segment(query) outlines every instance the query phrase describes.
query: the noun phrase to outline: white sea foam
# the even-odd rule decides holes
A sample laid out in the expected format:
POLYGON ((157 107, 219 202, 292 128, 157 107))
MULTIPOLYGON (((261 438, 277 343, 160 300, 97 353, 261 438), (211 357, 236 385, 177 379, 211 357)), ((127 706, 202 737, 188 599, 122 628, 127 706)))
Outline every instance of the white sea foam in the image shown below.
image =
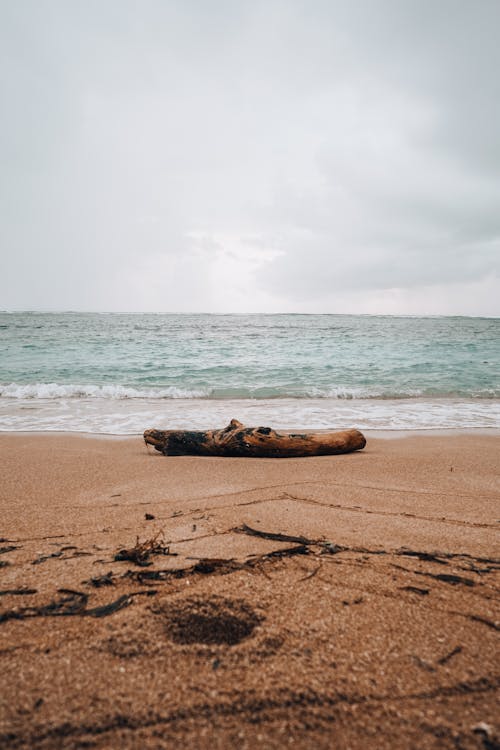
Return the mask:
MULTIPOLYGON (((0 399, 41 400, 54 400, 67 399, 132 400, 154 399, 163 400, 189 399, 234 400, 255 399, 259 400, 300 399, 352 400, 365 399, 384 400, 421 398, 434 396, 421 390, 408 388, 391 391, 374 387, 355 387, 331 386, 290 389, 285 387, 195 388, 184 388, 177 386, 138 388, 114 384, 105 385, 83 384, 62 384, 53 382, 22 384, 16 383, 0 384, 0 399)), ((449 394, 449 396, 467 396, 479 399, 494 399, 500 397, 500 392, 493 389, 478 390, 471 394, 449 394)))
MULTIPOLYGON (((382 398, 386 395, 376 388, 371 388, 315 387, 298 389, 294 392, 289 392, 285 389, 275 388, 244 387, 236 388, 182 388, 175 386, 156 388, 137 388, 120 385, 62 384, 52 383, 11 384, 0 385, 0 398, 25 399, 86 399, 90 398, 118 400, 129 399, 204 399, 287 398, 333 398, 350 400, 357 398, 382 398)), ((421 393, 411 392, 410 393, 392 394, 392 397, 417 396, 421 393)))
POLYGON ((337 429, 356 427, 363 430, 408 430, 489 428, 500 429, 500 400, 428 399, 367 400, 357 399, 219 399, 113 399, 97 398, 61 399, 1 398, 0 403, 0 431, 71 431, 101 434, 137 434, 150 427, 169 429, 204 429, 224 426, 234 417, 249 425, 269 425, 275 428, 292 430, 337 429))
POLYGON ((206 397, 210 394, 207 389, 184 389, 173 386, 163 388, 139 389, 118 385, 87 385, 73 384, 41 383, 23 384, 11 383, 6 385, 0 385, 0 398, 21 399, 40 399, 44 400, 67 399, 107 399, 112 400, 135 399, 179 399, 194 398, 198 399, 206 397))

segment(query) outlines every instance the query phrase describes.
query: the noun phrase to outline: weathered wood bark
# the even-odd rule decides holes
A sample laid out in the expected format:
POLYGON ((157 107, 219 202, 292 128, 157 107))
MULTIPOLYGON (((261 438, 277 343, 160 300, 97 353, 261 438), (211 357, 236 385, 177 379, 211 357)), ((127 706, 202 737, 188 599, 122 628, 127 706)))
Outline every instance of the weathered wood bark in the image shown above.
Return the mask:
POLYGON ((166 455, 190 455, 248 457, 267 457, 276 458, 339 454, 352 452, 364 448, 366 440, 362 433, 355 429, 339 432, 328 433, 280 434, 268 427, 247 428, 234 418, 225 429, 205 431, 163 430, 149 429, 144 432, 144 439, 146 443, 154 446, 156 450, 166 455))

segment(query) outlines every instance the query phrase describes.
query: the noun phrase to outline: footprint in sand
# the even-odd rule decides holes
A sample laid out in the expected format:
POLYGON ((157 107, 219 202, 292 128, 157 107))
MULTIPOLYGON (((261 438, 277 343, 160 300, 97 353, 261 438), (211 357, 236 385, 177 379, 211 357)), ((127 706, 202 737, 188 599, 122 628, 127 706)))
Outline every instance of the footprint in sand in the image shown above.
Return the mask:
POLYGON ((170 605, 164 612, 167 634, 173 642, 184 645, 193 644, 217 644, 236 645, 250 636, 263 619, 243 600, 226 598, 218 596, 204 597, 193 596, 182 600, 170 605))

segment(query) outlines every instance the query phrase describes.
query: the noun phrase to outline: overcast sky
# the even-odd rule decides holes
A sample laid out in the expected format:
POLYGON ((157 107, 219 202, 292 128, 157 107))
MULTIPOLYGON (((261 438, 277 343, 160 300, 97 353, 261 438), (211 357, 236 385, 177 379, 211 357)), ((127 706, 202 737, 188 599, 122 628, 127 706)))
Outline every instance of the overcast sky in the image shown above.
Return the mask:
POLYGON ((0 0, 0 309, 249 312, 315 312, 500 315, 500 0, 227 0, 0 0))

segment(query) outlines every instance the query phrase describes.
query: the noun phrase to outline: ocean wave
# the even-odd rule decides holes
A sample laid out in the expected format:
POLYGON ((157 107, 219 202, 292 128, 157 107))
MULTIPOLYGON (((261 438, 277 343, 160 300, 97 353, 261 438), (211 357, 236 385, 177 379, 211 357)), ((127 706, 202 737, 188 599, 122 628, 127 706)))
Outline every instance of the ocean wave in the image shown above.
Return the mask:
POLYGON ((269 386, 184 388, 177 386, 142 388, 113 384, 103 385, 79 384, 37 383, 28 384, 11 383, 0 385, 0 398, 34 400, 93 399, 118 400, 134 399, 141 400, 168 400, 172 399, 203 400, 229 400, 252 399, 258 400, 299 399, 368 400, 395 400, 429 398, 451 398, 464 397, 474 399, 500 399, 500 390, 490 388, 479 390, 459 390, 452 392, 442 392, 407 388, 397 389, 369 387, 326 386, 300 387, 275 387, 269 386))
POLYGON ((44 383, 23 384, 12 383, 5 385, 0 385, 0 398, 23 399, 42 399, 46 400, 59 399, 103 399, 112 400, 135 399, 199 399, 209 397, 209 392, 202 389, 184 389, 173 386, 156 389, 140 389, 119 385, 91 385, 44 383))

